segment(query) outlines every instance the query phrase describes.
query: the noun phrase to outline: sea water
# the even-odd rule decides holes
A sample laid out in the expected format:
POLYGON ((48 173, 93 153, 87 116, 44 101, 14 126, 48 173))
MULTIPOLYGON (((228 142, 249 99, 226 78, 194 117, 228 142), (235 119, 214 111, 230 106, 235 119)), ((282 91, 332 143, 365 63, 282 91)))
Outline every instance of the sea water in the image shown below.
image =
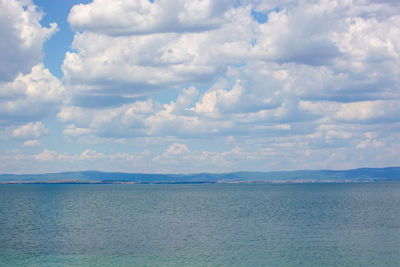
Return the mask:
POLYGON ((298 184, 238 184, 154 185, 68 185, 64 184, 46 185, 0 185, 0 266, 400 266, 400 183, 380 183, 298 184))

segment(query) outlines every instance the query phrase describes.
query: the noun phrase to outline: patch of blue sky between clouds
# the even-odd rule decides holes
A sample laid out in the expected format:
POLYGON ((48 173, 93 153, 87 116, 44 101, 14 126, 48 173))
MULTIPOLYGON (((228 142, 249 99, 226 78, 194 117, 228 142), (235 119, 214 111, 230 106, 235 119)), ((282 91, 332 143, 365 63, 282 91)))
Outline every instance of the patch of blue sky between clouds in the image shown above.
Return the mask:
POLYGON ((67 19, 69 12, 74 5, 91 3, 91 0, 65 0, 61 1, 47 0, 32 0, 37 7, 37 8, 43 12, 43 16, 40 22, 42 26, 48 27, 51 23, 56 22, 58 26, 58 31, 50 39, 45 42, 43 47, 44 55, 43 63, 45 67, 49 69, 52 74, 61 79, 63 75, 61 68, 65 55, 66 51, 69 51, 74 36, 74 32, 71 29, 67 21, 67 19))
POLYGON ((273 12, 277 12, 277 13, 281 11, 283 9, 279 7, 277 7, 275 8, 270 10, 264 11, 257 11, 253 9, 251 11, 251 15, 254 20, 261 24, 264 24, 268 22, 269 16, 268 18, 269 13, 273 12))

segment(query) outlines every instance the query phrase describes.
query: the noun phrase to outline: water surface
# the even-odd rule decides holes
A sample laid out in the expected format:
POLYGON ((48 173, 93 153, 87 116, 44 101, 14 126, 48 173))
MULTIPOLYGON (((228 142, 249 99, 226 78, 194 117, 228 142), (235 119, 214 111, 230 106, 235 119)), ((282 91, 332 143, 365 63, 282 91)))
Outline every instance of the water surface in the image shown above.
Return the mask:
POLYGON ((248 184, 154 185, 0 185, 0 266, 9 266, 199 266, 397 266, 400 261, 400 183, 350 183, 344 184, 265 184, 252 185, 248 184))

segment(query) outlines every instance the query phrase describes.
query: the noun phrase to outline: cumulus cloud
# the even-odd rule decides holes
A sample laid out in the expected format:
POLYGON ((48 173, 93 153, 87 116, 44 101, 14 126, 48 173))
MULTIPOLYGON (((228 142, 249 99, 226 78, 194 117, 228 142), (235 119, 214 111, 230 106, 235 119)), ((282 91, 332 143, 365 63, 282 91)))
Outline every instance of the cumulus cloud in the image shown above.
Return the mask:
POLYGON ((42 27, 39 22, 42 17, 42 13, 38 10, 31 0, 16 1, 10 0, 0 0, 0 32, 2 41, 0 44, 0 70, 0 82, 11 82, 20 73, 25 74, 29 73, 32 67, 40 62, 43 55, 42 50, 43 43, 57 31, 57 24, 52 22, 48 28, 42 27))
POLYGON ((25 139, 34 138, 38 138, 43 134, 44 134, 48 133, 48 129, 45 128, 41 121, 33 123, 32 122, 25 125, 19 127, 13 130, 13 137, 25 139))
POLYGON ((104 0, 95 0, 88 4, 81 4, 73 7, 69 15, 68 20, 72 27, 78 31, 90 31, 102 34, 114 35, 147 34, 161 32, 192 31, 197 31, 208 30, 218 26, 222 21, 222 16, 225 10, 229 7, 230 1, 197 0, 191 1, 182 0, 174 1, 149 1, 145 0, 137 1, 130 0, 109 2, 104 0))
POLYGON ((130 104, 126 104, 116 108, 114 107, 99 109, 86 109, 82 107, 70 106, 63 107, 57 116, 60 121, 64 123, 71 123, 64 132, 64 133, 71 136, 77 136, 87 134, 94 132, 99 135, 112 137, 121 136, 134 136, 143 135, 143 129, 146 119, 153 111, 152 101, 148 100, 149 101, 140 101, 130 104))
POLYGON ((337 119, 349 122, 368 122, 383 123, 388 121, 400 121, 398 114, 400 105, 400 101, 366 101, 362 102, 347 103, 342 104, 340 110, 335 113, 334 115, 337 119))
POLYGON ((165 153, 166 156, 171 155, 177 155, 187 153, 189 152, 189 150, 185 144, 175 143, 169 147, 165 153))
MULTIPOLYGON (((230 3, 211 1, 173 1, 138 2, 123 1, 118 5, 102 1, 95 1, 89 4, 76 6, 71 10, 69 21, 79 32, 75 35, 73 46, 77 51, 67 52, 63 67, 64 77, 71 91, 75 93, 76 103, 84 104, 87 95, 100 99, 105 96, 115 96, 113 104, 135 101, 134 97, 150 95, 159 90, 170 88, 178 88, 187 84, 209 83, 237 66, 243 66, 255 73, 254 77, 248 77, 246 86, 264 87, 271 88, 268 92, 279 91, 284 94, 283 86, 290 86, 288 93, 302 94, 306 97, 330 98, 336 101, 343 101, 347 97, 367 100, 376 96, 376 86, 384 86, 378 90, 387 97, 397 94, 399 67, 395 67, 399 56, 398 24, 400 18, 395 12, 387 13, 389 3, 375 4, 359 2, 353 4, 342 1, 285 2, 281 3, 244 1, 242 5, 234 6, 230 3), (196 9, 196 16, 188 16, 198 23, 211 22, 215 16, 218 27, 198 31, 188 28, 184 31, 175 22, 167 21, 157 11, 167 15, 173 20, 182 19, 196 9), (266 15, 266 23, 260 23, 252 14, 253 9, 266 15), (174 11, 160 7, 167 4, 175 7, 174 11), (289 84, 288 79, 306 84, 289 84), (169 30, 161 30, 158 25, 163 25, 169 30), (172 16, 173 11, 183 15, 172 16), (271 68, 276 68, 276 73, 271 73, 271 68), (286 78, 286 85, 279 81, 286 78), (388 17, 380 16, 383 11, 388 17), (270 78, 263 76, 267 72, 270 78)), ((221 102, 223 92, 221 88, 204 96, 204 105, 197 108, 205 110, 217 97, 221 102)), ((266 97, 263 103, 250 103, 248 107, 272 105, 279 105, 266 97)), ((253 95, 253 102, 260 100, 255 90, 248 89, 253 95)))
MULTIPOLYGON (((42 62, 43 55, 42 50, 44 42, 52 36, 58 29, 56 23, 50 23, 50 27, 44 27, 39 23, 42 18, 43 14, 34 4, 31 0, 16 1, 10 0, 0 0, 0 32, 2 40, 0 47, 0 130, 4 139, 36 139, 48 132, 41 121, 44 117, 55 113, 65 98, 64 85, 45 68, 42 62)), ((37 146, 40 141, 26 140, 22 147, 37 146)))
MULTIPOLYGON (((81 94, 110 95, 117 94, 127 96, 134 96, 147 95, 157 90, 168 88, 176 88, 183 85, 209 82, 225 71, 227 65, 241 62, 240 56, 246 54, 251 46, 251 31, 245 26, 252 23, 249 7, 233 8, 217 1, 202 1, 203 4, 213 6, 217 11, 211 11, 205 13, 217 17, 220 22, 218 27, 211 29, 199 31, 180 31, 174 26, 170 28, 174 31, 160 32, 149 34, 129 34, 118 36, 109 32, 101 32, 84 27, 82 32, 76 34, 72 46, 77 51, 67 52, 63 66, 64 78, 71 89, 81 94)), ((157 1, 153 4, 149 2, 145 5, 156 6, 161 4, 176 5, 190 13, 195 6, 193 1, 178 1, 173 3, 166 1, 157 1)), ((104 15, 103 3, 96 1, 90 4, 90 9, 102 10, 104 15)), ((104 21, 107 25, 97 24, 93 18, 89 16, 90 23, 104 29, 111 23, 104 21)), ((119 18, 132 18, 129 14, 129 10, 120 10, 119 18)), ((201 15, 197 20, 207 22, 212 21, 206 18, 201 15)), ((75 17, 73 9, 69 18, 75 17)), ((182 20, 187 20, 186 15, 181 15, 182 20)), ((131 23, 132 28, 136 27, 136 23, 131 23)), ((118 28, 111 31, 118 33, 118 28)), ((114 21, 112 25, 119 27, 114 21)), ((201 13, 197 10, 197 16, 201 13)), ((154 20, 158 19, 157 15, 154 20)))
POLYGON ((107 157, 103 153, 88 149, 83 151, 80 155, 77 154, 59 153, 56 151, 45 149, 40 153, 36 154, 35 154, 30 157, 35 160, 44 162, 57 161, 73 162, 80 161, 93 161, 103 159, 107 157))
POLYGON ((328 101, 322 102, 300 101, 299 105, 300 109, 308 111, 314 114, 317 114, 323 116, 332 120, 336 120, 345 122, 362 123, 381 123, 399 121, 398 113, 400 104, 399 100, 378 100, 374 101, 363 101, 347 103, 331 102, 328 101))
POLYGON ((6 125, 38 120, 49 114, 53 113, 59 109, 59 105, 63 102, 65 90, 61 82, 48 71, 41 63, 33 67, 30 73, 25 75, 19 74, 14 81, 6 83, 0 83, 0 123, 6 125))
POLYGON ((54 160, 62 158, 65 159, 65 157, 64 157, 56 152, 57 151, 53 151, 46 149, 44 149, 41 153, 33 155, 33 159, 40 161, 54 161, 54 160))
POLYGON ((243 89, 244 88, 240 85, 240 81, 235 82, 237 83, 229 90, 226 90, 222 88, 219 88, 219 84, 215 85, 202 96, 201 100, 197 103, 195 108, 193 110, 197 113, 204 113, 209 115, 214 116, 222 112, 232 112, 232 110, 236 108, 238 104, 242 97, 243 89))
MULTIPOLYGON (((192 167, 221 171, 238 168, 253 169, 314 168, 336 166, 358 166, 372 163, 361 151, 379 164, 392 161, 378 154, 399 155, 391 146, 398 147, 396 138, 399 127, 398 110, 400 98, 400 15, 400 6, 392 1, 251 1, 185 1, 113 1, 95 0, 91 3, 76 5, 70 12, 68 20, 75 32, 71 51, 66 52, 62 67, 64 85, 50 74, 37 59, 31 71, 21 68, 13 73, 16 78, 0 83, 0 123, 8 127, 7 135, 22 138, 24 126, 34 128, 43 117, 55 113, 65 128, 63 133, 67 141, 83 144, 132 144, 154 148, 160 153, 151 155, 122 153, 108 154, 89 147, 81 153, 67 154, 46 150, 29 158, 43 163, 50 160, 70 162, 124 162, 124 169, 136 167, 170 171, 177 168, 186 172, 192 167), (373 149, 379 149, 380 153, 373 153, 373 149)), ((35 48, 40 55, 41 44, 55 29, 40 27, 35 48)), ((26 14, 36 14, 36 22, 41 15, 27 2, 26 14)), ((26 142, 39 139, 42 134, 25 134, 26 142)))

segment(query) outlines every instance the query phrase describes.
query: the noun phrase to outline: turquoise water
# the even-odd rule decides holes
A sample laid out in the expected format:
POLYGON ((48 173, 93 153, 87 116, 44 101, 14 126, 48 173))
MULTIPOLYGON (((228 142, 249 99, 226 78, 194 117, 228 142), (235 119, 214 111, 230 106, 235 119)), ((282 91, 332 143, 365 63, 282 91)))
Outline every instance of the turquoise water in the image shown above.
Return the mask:
POLYGON ((400 183, 360 183, 356 184, 325 184, 229 185, 223 184, 201 185, 0 185, 0 266, 399 266, 400 258, 400 183))

